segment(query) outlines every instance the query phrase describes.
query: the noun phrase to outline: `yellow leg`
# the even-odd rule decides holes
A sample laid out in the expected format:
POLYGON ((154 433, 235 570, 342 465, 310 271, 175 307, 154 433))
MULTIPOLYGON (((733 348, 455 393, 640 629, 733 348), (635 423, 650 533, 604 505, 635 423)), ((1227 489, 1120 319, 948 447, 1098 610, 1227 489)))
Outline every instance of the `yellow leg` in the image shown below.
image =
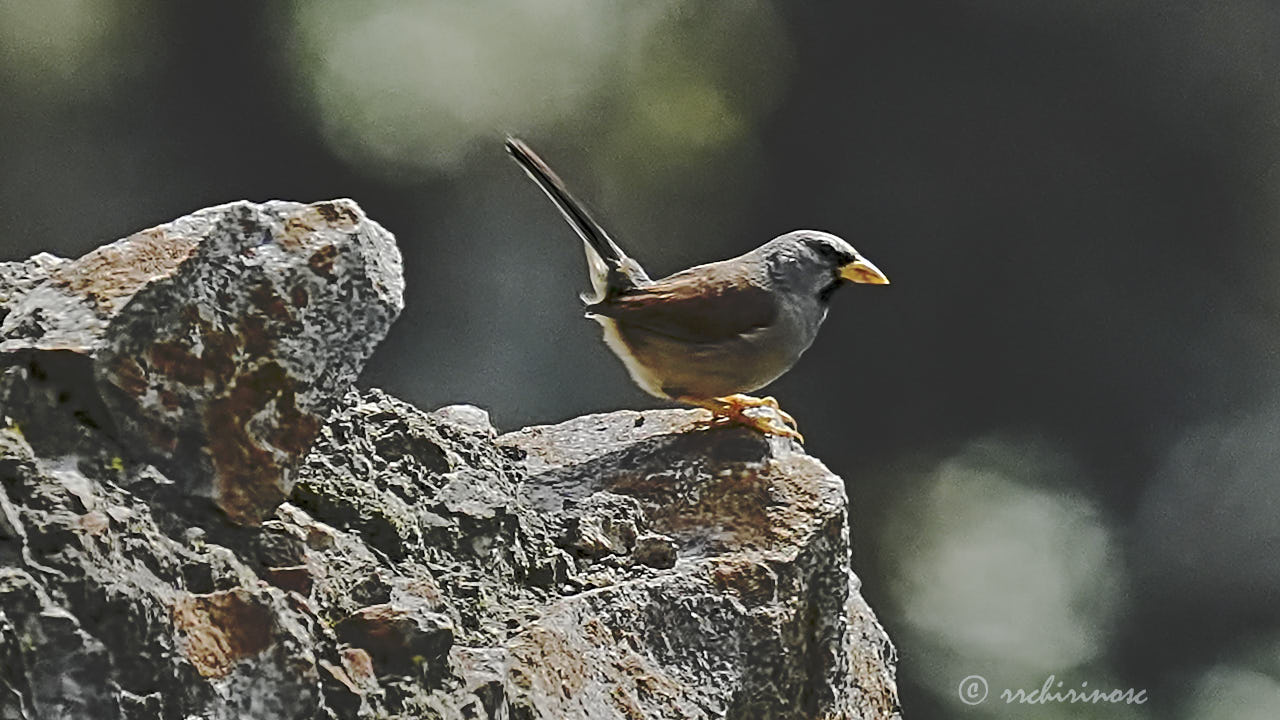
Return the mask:
POLYGON ((794 419, 778 408, 776 400, 769 398, 760 399, 740 394, 736 394, 722 398, 703 398, 681 397, 676 400, 709 410, 712 414, 712 418, 704 424, 708 427, 713 427, 730 424, 745 426, 766 434, 778 435, 795 439, 803 444, 805 438, 794 428, 794 419), (774 411, 773 415, 753 415, 746 413, 748 408, 766 407, 774 411), (786 424, 775 422, 774 414, 786 424))

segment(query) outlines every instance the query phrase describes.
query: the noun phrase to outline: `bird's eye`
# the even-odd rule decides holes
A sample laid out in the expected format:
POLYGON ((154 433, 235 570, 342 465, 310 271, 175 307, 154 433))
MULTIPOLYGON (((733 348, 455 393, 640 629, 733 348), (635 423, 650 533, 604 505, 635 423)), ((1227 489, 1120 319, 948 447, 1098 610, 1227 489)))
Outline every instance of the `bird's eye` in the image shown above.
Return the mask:
POLYGON ((850 257, 848 253, 825 239, 819 238, 809 239, 806 243, 810 248, 817 252, 819 256, 837 266, 850 262, 855 258, 850 257))

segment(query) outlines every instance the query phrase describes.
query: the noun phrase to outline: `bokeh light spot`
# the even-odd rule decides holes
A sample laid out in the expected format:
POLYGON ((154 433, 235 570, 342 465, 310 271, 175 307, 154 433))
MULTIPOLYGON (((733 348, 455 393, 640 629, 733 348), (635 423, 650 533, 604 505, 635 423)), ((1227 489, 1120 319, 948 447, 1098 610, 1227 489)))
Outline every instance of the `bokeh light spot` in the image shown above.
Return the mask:
POLYGON ((146 53, 119 53, 123 44, 141 41, 146 23, 132 13, 126 18, 121 3, 108 0, 42 0, 38 2, 0 2, 0 72, 24 95, 31 99, 63 100, 107 97, 117 81, 131 72, 137 62, 146 53))
POLYGON ((326 0, 294 4, 294 65, 331 150, 368 173, 386 176, 413 176, 459 169, 470 151, 507 133, 529 134, 558 124, 601 134, 640 122, 662 151, 675 152, 740 140, 751 119, 773 107, 785 66, 786 36, 769 3, 752 3, 725 12, 688 11, 679 0, 621 6, 584 0, 551 0, 534 4, 503 0, 482 4, 453 2, 413 3, 400 0, 376 0, 358 5, 326 0), (740 25, 774 39, 773 44, 728 46, 730 51, 706 57, 706 36, 740 25), (742 64, 749 72, 730 72, 742 64))
POLYGON ((1061 480, 1078 473, 1068 457, 1037 444, 984 439, 937 466, 925 496, 906 500, 886 532, 885 551, 893 555, 894 573, 890 591, 909 627, 905 644, 913 661, 933 664, 926 676, 936 679, 938 694, 955 693, 954 680, 975 672, 986 672, 992 680, 1015 684, 1066 672, 1098 657, 1105 649, 1107 634, 1115 617, 1123 579, 1110 535, 1090 501, 1045 488, 1070 487, 1061 480))

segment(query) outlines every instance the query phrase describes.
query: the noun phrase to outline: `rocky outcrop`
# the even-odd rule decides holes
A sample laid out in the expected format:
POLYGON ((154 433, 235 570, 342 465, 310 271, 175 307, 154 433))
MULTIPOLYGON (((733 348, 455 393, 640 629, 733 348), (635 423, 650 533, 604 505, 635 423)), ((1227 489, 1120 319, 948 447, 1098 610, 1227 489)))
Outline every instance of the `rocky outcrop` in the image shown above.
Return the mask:
POLYGON ((552 519, 552 536, 571 553, 578 591, 558 599, 510 644, 509 677, 536 717, 882 718, 896 713, 891 646, 862 597, 850 566, 844 482, 790 441, 742 429, 698 432, 699 411, 654 411, 588 416, 550 427, 534 427, 498 438, 499 445, 519 451, 527 475, 518 496, 538 517, 552 519), (578 664, 585 672, 566 677, 561 669, 578 664))
MULTIPOLYGON (((293 472, 343 388, 348 387, 402 308, 403 281, 399 254, 391 234, 365 217, 353 201, 341 200, 310 205, 280 202, 257 205, 243 202, 207 209, 99 248, 72 262, 59 263, 37 256, 35 265, 50 268, 47 280, 21 293, 0 324, 0 351, 8 361, 67 373, 57 381, 68 386, 83 386, 106 407, 95 420, 110 423, 118 440, 138 451, 194 493, 212 497, 228 516, 242 523, 258 523, 288 495, 293 472)), ((30 278, 25 264, 0 275, 30 278)))
POLYGON ((150 262, 120 242, 74 262, 45 256, 1 265, 0 422, 0 718, 887 718, 897 716, 892 647, 861 596, 850 566, 844 484, 790 441, 736 429, 696 430, 697 411, 617 412, 499 435, 479 409, 458 405, 426 413, 376 390, 348 390, 351 380, 399 306, 399 271, 390 237, 346 201, 314 205, 241 203, 205 211, 136 237, 181 238, 150 262), (220 399, 246 396, 249 410, 209 424, 220 399), (109 280, 119 289, 93 298, 80 291, 109 280), (213 458, 229 446, 242 463, 231 469, 213 458), (274 385, 260 374, 273 363, 280 368, 274 385), (302 261, 320 254, 321 273, 302 261), (166 442, 161 425, 182 430, 166 442))

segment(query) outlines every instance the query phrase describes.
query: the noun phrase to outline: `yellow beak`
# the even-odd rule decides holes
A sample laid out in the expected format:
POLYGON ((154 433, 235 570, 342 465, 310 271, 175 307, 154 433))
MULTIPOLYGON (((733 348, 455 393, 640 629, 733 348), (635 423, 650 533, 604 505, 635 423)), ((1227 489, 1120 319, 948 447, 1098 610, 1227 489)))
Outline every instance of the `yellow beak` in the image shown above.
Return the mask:
POLYGON ((855 283, 872 284, 882 284, 886 285, 890 282, 886 275, 879 270, 875 265, 863 258, 859 259, 840 267, 840 277, 855 283))

